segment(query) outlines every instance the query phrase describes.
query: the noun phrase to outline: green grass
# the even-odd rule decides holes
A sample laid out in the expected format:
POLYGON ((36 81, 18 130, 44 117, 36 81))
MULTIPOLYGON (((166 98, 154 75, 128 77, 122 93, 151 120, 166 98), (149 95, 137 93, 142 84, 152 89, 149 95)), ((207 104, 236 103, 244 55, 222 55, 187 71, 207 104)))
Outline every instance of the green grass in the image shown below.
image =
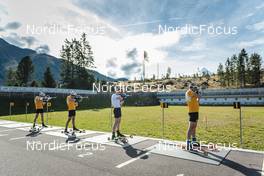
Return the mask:
MULTIPOLYGON (((198 125, 197 134, 199 140, 202 140, 216 143, 224 143, 227 145, 230 143, 236 143, 239 147, 239 111, 235 110, 231 107, 204 107, 206 106, 200 108, 200 117, 198 125), (205 117, 207 117, 207 130, 206 128, 205 117)), ((145 136, 161 138, 162 137, 161 128, 161 110, 159 106, 150 106, 146 107, 124 107, 122 113, 122 132, 128 134, 133 134, 145 136)), ((243 119, 243 135, 244 143, 243 148, 260 150, 264 150, 264 107, 243 107, 242 111, 243 119)), ((187 108, 184 106, 171 106, 167 109, 165 109, 165 138, 173 140, 185 140, 188 123, 187 108)), ((77 127, 80 128, 101 131, 110 131, 110 124, 109 120, 110 114, 110 108, 100 109, 77 111, 77 127)), ((67 111, 62 112, 55 112, 49 113, 49 124, 60 126, 64 126, 67 116, 67 111)), ((25 115, 12 115, 10 119, 17 121, 26 121, 25 115)), ((28 122, 32 122, 34 114, 27 114, 28 122)), ((9 119, 9 116, 1 116, 0 119, 9 119)))

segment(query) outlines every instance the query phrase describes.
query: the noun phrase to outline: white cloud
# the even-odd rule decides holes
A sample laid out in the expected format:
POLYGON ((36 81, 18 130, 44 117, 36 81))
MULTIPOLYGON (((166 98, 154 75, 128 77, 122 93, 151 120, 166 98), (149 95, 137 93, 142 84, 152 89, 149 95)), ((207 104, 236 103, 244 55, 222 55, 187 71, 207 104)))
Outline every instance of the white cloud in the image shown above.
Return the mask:
POLYGON ((250 17, 254 15, 254 13, 249 13, 244 17, 246 18, 250 17))
MULTIPOLYGON (((3 0, 3 1, 8 12, 12 12, 3 19, 5 24, 11 21, 18 21, 22 23, 22 26, 15 31, 21 36, 26 36, 26 24, 30 25, 41 26, 49 24, 57 24, 64 27, 68 25, 76 26, 87 25, 95 25, 99 24, 107 27, 105 35, 88 35, 88 40, 91 44, 95 60, 96 70, 104 74, 119 77, 127 76, 121 69, 122 65, 129 63, 126 54, 131 49, 136 48, 139 54, 136 59, 140 64, 143 59, 143 52, 145 49, 148 53, 150 63, 146 63, 146 73, 150 78, 152 74, 156 74, 157 67, 156 66, 159 62, 161 66, 160 74, 164 66, 164 74, 168 66, 181 73, 188 73, 193 71, 200 63, 204 66, 201 60, 206 60, 206 57, 202 55, 191 56, 186 59, 182 58, 168 59, 170 53, 164 49, 179 44, 181 37, 180 32, 171 32, 159 34, 147 33, 149 32, 137 34, 131 31, 123 31, 128 28, 120 28, 106 20, 87 10, 83 10, 72 4, 70 0, 63 0, 59 1, 49 0, 29 0, 18 3, 16 0, 3 0), (116 58, 116 68, 107 68, 106 63, 111 58, 116 58)), ((39 41, 30 47, 34 49, 46 43, 49 46, 50 54, 59 57, 61 46, 66 38, 79 38, 82 31, 78 31, 80 32, 67 34, 63 33, 56 33, 55 35, 46 33, 42 33, 38 35, 34 35, 39 41)), ((190 46, 183 47, 182 51, 198 51, 207 49, 206 42, 200 38, 196 38, 190 46)), ((131 75, 130 79, 135 77, 140 78, 140 75, 131 75)))
POLYGON ((240 48, 254 47, 259 45, 263 45, 264 43, 264 38, 259 38, 259 39, 248 41, 243 41, 237 44, 237 47, 240 48))
POLYGON ((264 30, 264 21, 262 21, 257 23, 256 23, 252 25, 248 25, 247 28, 248 29, 258 31, 264 30))
POLYGON ((264 8, 264 3, 261 4, 255 7, 256 9, 260 9, 264 8))
POLYGON ((203 51, 207 49, 208 49, 206 45, 206 41, 201 38, 195 38, 192 43, 192 44, 178 48, 182 51, 186 51, 184 52, 189 51, 187 52, 192 51, 203 51))
POLYGON ((200 54, 198 55, 189 56, 186 60, 191 61, 198 61, 199 62, 204 60, 205 59, 209 59, 205 57, 207 56, 205 55, 200 54))
MULTIPOLYGON (((172 71, 172 76, 176 76, 178 74, 184 75, 188 75, 196 73, 198 68, 204 68, 202 67, 210 68, 210 70, 215 70, 217 66, 216 64, 209 59, 206 55, 199 54, 197 55, 183 56, 179 56, 171 58, 167 58, 160 62, 159 65, 159 77, 160 79, 162 75, 164 76, 166 72, 168 67, 171 67, 172 71)), ((146 74, 149 78, 150 77, 154 74, 157 75, 157 64, 153 64, 151 63, 146 69, 146 74)))
MULTIPOLYGON (((106 63, 108 59, 113 57, 116 58, 116 63, 119 68, 127 62, 127 58, 126 54, 128 50, 135 48, 138 50, 138 57, 136 58, 138 62, 143 62, 143 52, 145 49, 148 53, 150 62, 153 63, 157 63, 167 58, 168 53, 162 50, 163 47, 168 47, 179 42, 180 38, 180 34, 177 32, 169 32, 171 33, 157 34, 147 33, 135 35, 126 36, 121 39, 114 39, 107 36, 91 36, 89 39, 94 51, 94 53, 96 60, 96 64, 98 68, 101 72, 106 73, 112 68, 106 68, 106 63)), ((119 71, 118 76, 128 76, 119 71)), ((136 75, 139 76, 141 75, 136 75)))
MULTIPOLYGON (((70 0, 63 0, 59 1, 49 0, 38 0, 40 1, 30 0, 25 1, 19 3, 15 0, 5 0, 0 1, 8 12, 13 12, 3 17, 1 23, 6 24, 11 21, 17 21, 22 23, 22 26, 16 31, 20 36, 24 36, 28 35, 36 37, 40 41, 35 45, 31 45, 32 50, 42 44, 48 44, 50 47, 50 53, 58 57, 61 46, 66 38, 70 38, 79 37, 82 31, 77 31, 77 33, 71 32, 70 33, 60 32, 53 34, 47 32, 43 32, 39 34, 35 34, 33 35, 27 31, 27 26, 44 27, 50 25, 55 25, 59 26, 64 29, 70 26, 78 27, 87 26, 92 26, 101 25, 107 27, 107 32, 113 35, 114 33, 120 35, 122 31, 120 31, 112 25, 106 21, 100 18, 94 14, 83 10, 79 8, 72 4, 70 0)), ((9 35, 8 33, 4 33, 5 36, 9 35)))
POLYGON ((5 14, 3 15, 7 15, 9 13, 6 11, 6 7, 2 4, 0 4, 0 13, 5 14))

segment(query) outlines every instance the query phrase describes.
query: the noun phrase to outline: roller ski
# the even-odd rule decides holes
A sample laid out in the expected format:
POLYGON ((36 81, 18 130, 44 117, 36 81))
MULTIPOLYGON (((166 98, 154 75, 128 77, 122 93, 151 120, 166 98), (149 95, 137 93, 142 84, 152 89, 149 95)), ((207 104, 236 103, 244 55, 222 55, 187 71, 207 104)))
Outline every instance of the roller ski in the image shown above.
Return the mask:
POLYGON ((204 156, 209 156, 207 155, 211 152, 218 152, 219 150, 214 146, 200 145, 200 143, 198 142, 192 142, 189 146, 185 146, 185 150, 187 150, 187 151, 192 153, 197 154, 204 156))
POLYGON ((128 141, 126 137, 118 137, 112 138, 108 137, 108 141, 114 142, 118 144, 123 143, 124 144, 128 143, 128 141))
POLYGON ((30 128, 29 132, 31 132, 25 136, 33 136, 39 134, 40 132, 43 128, 44 127, 41 128, 37 126, 30 128))
POLYGON ((78 133, 85 133, 85 130, 81 130, 76 128, 72 130, 75 132, 78 133))
POLYGON ((80 138, 77 137, 75 133, 76 132, 69 132, 65 130, 64 133, 67 137, 66 143, 75 143, 81 140, 80 139, 80 138))
POLYGON ((76 128, 77 129, 73 129, 69 131, 64 131, 66 130, 61 131, 61 133, 67 133, 68 134, 73 132, 76 133, 85 133, 86 131, 85 130, 81 130, 76 128))
POLYGON ((192 147, 194 148, 190 148, 189 150, 186 150, 191 153, 198 154, 199 155, 208 156, 209 151, 207 151, 209 150, 203 147, 192 147))
POLYGON ((118 130, 117 133, 117 137, 120 138, 133 138, 133 135, 125 136, 127 135, 121 134, 118 130))
POLYGON ((39 132, 44 128, 48 128, 48 126, 43 123, 41 127, 40 128, 37 124, 36 126, 34 123, 32 128, 30 128, 29 132, 39 132))
POLYGON ((120 136, 116 138, 117 141, 115 142, 119 143, 122 142, 120 143, 127 144, 128 143, 128 139, 124 136, 120 137, 122 136, 120 136))
POLYGON ((116 143, 121 143, 125 144, 128 143, 128 138, 133 138, 133 136, 132 135, 128 136, 126 136, 122 134, 119 132, 117 132, 117 136, 116 136, 113 134, 111 138, 109 136, 108 140, 111 141, 115 142, 116 143))
POLYGON ((122 141, 121 142, 125 144, 128 143, 128 138, 133 138, 133 135, 131 135, 127 136, 122 134, 118 131, 117 132, 117 136, 118 140, 122 141))
POLYGON ((40 132, 44 127, 35 126, 35 127, 30 128, 29 132, 40 132))

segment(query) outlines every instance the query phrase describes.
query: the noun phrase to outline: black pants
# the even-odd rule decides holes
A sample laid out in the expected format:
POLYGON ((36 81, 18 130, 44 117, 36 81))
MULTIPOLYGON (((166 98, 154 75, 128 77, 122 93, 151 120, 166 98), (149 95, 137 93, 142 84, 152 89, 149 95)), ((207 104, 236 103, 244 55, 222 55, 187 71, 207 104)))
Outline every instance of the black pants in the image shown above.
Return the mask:
POLYGON ((114 117, 116 118, 120 118, 121 116, 121 108, 114 108, 114 117))
POLYGON ((69 110, 68 113, 68 117, 71 117, 76 116, 76 110, 69 110))
POLYGON ((199 117, 199 113, 197 112, 193 112, 189 113, 189 121, 192 122, 197 122, 199 117))

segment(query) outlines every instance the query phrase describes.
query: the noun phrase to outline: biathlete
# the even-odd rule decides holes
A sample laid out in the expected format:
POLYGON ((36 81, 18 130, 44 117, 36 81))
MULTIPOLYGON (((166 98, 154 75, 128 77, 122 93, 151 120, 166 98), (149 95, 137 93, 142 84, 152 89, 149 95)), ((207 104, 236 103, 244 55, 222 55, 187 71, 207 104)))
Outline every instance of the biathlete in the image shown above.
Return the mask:
POLYGON ((74 131, 80 131, 77 127, 76 129, 75 122, 76 112, 76 108, 78 105, 77 100, 76 102, 76 98, 77 94, 74 92, 70 92, 72 93, 68 96, 67 96, 66 100, 68 108, 68 120, 67 120, 64 132, 66 133, 70 133, 68 131, 68 126, 70 121, 72 121, 72 127, 74 131))
POLYGON ((116 90, 116 91, 111 97, 111 106, 115 109, 113 110, 114 114, 115 120, 112 130, 112 137, 111 139, 113 140, 117 138, 115 137, 126 137, 122 134, 121 134, 119 130, 120 130, 121 116, 121 107, 124 102, 124 98, 121 95, 122 92, 120 90, 116 90))
POLYGON ((45 102, 44 101, 46 95, 44 94, 46 93, 40 92, 38 96, 36 96, 34 100, 36 112, 33 124, 33 129, 35 128, 36 122, 38 118, 39 114, 41 115, 42 127, 47 127, 44 122, 44 113, 43 106, 47 103, 45 102))
POLYGON ((189 87, 189 89, 187 90, 185 95, 188 108, 189 112, 188 114, 189 116, 189 126, 187 132, 187 150, 191 150, 193 145, 200 145, 197 143, 196 134, 196 129, 199 116, 199 104, 200 96, 194 84, 190 84, 189 87), (191 139, 192 137, 192 141, 191 139))

